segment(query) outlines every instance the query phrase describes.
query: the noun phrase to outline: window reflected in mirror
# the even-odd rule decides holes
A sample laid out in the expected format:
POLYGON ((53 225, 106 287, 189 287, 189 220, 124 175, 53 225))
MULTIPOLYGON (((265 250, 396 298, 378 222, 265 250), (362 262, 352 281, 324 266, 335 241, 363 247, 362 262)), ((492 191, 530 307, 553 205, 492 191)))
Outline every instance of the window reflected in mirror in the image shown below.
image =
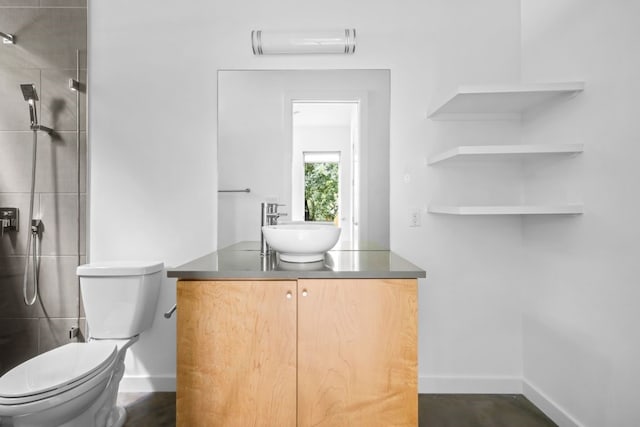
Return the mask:
POLYGON ((292 176, 292 220, 331 222, 342 228, 341 241, 358 241, 358 228, 359 220, 354 205, 359 198, 359 166, 356 162, 360 146, 360 131, 359 102, 327 100, 322 102, 297 100, 292 102, 292 157, 293 161, 292 176))

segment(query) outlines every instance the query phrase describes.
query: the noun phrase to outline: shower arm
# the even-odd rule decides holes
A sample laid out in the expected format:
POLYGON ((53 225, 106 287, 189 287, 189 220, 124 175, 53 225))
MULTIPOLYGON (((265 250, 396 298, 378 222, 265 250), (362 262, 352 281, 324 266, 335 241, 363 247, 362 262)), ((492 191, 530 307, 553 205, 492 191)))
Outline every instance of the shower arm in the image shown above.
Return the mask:
POLYGON ((36 131, 42 131, 48 134, 52 134, 54 133, 54 129, 41 125, 32 125, 31 128, 31 130, 36 131))
POLYGON ((0 38, 2 38, 4 44, 15 44, 15 37, 14 35, 2 32, 0 32, 0 38))

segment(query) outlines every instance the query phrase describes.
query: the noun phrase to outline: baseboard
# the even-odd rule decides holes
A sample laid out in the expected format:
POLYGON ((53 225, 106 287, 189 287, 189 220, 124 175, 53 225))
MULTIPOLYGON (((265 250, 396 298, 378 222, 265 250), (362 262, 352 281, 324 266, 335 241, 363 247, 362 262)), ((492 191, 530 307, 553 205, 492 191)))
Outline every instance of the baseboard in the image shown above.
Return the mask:
POLYGON ((585 427, 574 418, 565 410, 525 379, 522 382, 523 395, 560 427, 585 427))
POLYGON ((456 377, 434 376, 422 376, 419 378, 418 389, 419 393, 450 394, 522 394, 522 379, 519 377, 456 377))
MULTIPOLYGON (((523 382, 521 378, 515 377, 454 377, 432 376, 423 376, 419 378, 418 389, 419 393, 464 394, 523 394, 523 382)), ((124 376, 120 384, 120 391, 126 392, 176 391, 176 376, 157 376, 153 377, 141 376, 124 376)))
POLYGON ((124 376, 120 383, 119 392, 176 392, 176 376, 124 376))

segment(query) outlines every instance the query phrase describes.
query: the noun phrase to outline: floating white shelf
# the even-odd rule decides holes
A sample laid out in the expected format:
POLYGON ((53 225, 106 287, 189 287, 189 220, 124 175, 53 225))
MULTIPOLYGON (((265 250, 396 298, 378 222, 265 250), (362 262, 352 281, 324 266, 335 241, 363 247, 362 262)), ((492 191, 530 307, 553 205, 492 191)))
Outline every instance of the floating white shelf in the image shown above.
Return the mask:
POLYGON ((583 205, 580 204, 576 205, 524 205, 502 206, 465 206, 435 205, 429 206, 429 212, 441 214, 460 215, 574 215, 583 213, 583 205))
POLYGON ((537 145, 493 145, 471 146, 459 146, 436 155, 427 162, 432 165, 445 160, 461 156, 488 155, 522 155, 545 154, 573 154, 583 152, 583 144, 541 144, 537 145))
POLYGON ((543 83, 465 86, 460 86, 456 92, 428 114, 428 118, 444 120, 494 120, 517 119, 528 109, 556 98, 573 95, 584 90, 584 82, 563 82, 561 83, 543 83))

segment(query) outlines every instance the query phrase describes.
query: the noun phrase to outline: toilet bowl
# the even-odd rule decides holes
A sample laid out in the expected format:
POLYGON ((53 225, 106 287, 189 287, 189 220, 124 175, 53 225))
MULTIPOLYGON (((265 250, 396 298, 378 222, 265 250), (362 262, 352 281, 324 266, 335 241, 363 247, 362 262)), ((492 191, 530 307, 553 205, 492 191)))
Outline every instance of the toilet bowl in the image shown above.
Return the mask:
POLYGON ((90 338, 88 343, 70 343, 37 356, 12 369, 0 378, 0 426, 6 421, 15 427, 121 427, 126 419, 125 409, 115 406, 119 383, 124 373, 124 359, 128 348, 138 340, 139 334, 152 326, 159 290, 162 263, 102 263, 85 265, 78 267, 90 338), (104 314, 116 312, 118 317, 104 314))

